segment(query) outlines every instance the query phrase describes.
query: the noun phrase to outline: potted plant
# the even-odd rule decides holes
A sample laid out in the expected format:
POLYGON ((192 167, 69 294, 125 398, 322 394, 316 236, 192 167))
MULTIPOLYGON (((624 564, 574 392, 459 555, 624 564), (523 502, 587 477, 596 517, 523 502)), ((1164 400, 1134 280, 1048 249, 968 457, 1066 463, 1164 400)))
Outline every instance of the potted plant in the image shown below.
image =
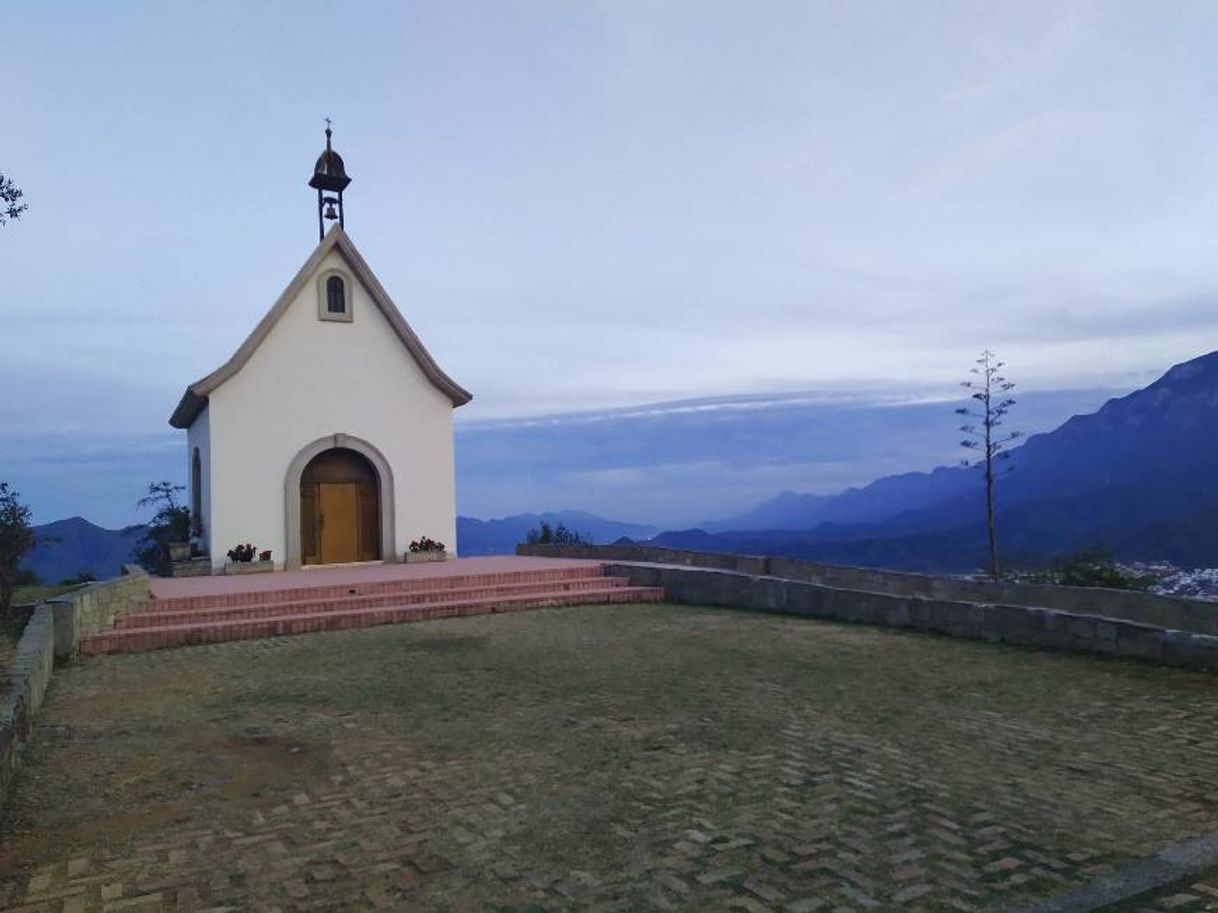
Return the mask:
POLYGON ((426 536, 422 536, 410 542, 408 549, 404 556, 407 563, 434 561, 442 561, 447 559, 446 547, 443 543, 426 536))
POLYGON ((190 536, 189 540, 190 552, 190 558, 198 557, 203 555, 203 527, 201 518, 196 515, 192 514, 190 521, 190 536))
POLYGON ((227 552, 228 561, 225 568, 226 575, 268 572, 274 570, 274 564, 270 559, 271 553, 268 549, 260 554, 252 543, 237 544, 227 552), (260 560, 254 561, 255 554, 259 556, 260 560))
POLYGON ((190 538, 193 519, 189 508, 183 506, 171 509, 168 513, 170 539, 167 546, 171 562, 185 561, 191 557, 191 549, 190 538))
POLYGON ((150 571, 162 576, 171 576, 174 562, 189 558, 190 550, 189 546, 191 515, 189 508, 178 502, 178 494, 185 487, 168 481, 149 484, 147 496, 136 502, 139 509, 155 509, 143 538, 138 545, 135 555, 140 564, 150 571))

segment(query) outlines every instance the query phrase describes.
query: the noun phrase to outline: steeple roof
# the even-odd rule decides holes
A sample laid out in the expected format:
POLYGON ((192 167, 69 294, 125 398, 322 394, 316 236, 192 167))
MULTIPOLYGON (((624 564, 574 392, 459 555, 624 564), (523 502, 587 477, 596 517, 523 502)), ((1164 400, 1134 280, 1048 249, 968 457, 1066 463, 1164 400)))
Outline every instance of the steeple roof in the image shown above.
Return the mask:
POLYGON ((342 227, 333 225, 274 304, 232 356, 216 370, 188 386, 168 422, 175 428, 189 428, 204 408, 211 393, 241 370, 318 269, 326 256, 334 250, 339 252, 421 370, 434 387, 450 398, 455 408, 472 400, 472 395, 443 372, 411 328, 342 227))

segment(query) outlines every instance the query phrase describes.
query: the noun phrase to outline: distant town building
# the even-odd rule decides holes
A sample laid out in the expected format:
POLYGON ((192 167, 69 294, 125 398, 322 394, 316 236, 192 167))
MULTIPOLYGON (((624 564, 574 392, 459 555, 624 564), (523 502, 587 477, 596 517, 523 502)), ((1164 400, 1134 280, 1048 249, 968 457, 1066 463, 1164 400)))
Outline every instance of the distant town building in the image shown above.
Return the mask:
POLYGON ((456 550, 453 411, 472 396, 443 372, 424 347, 346 233, 342 193, 350 181, 326 129, 326 149, 318 159, 310 185, 317 190, 320 242, 278 299, 231 358, 218 369, 187 388, 169 422, 187 432, 191 506, 201 550, 210 556, 213 571, 224 568, 227 550, 246 541, 271 551, 278 567, 370 561, 399 561, 410 539, 426 534, 456 550))

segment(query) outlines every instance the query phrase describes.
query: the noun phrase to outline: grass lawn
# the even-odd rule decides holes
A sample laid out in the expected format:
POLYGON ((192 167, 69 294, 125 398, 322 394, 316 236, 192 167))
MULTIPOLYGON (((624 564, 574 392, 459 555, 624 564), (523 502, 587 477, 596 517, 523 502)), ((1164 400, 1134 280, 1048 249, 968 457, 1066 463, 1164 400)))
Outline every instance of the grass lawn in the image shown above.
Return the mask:
POLYGON ((61 584, 57 585, 45 585, 23 586, 17 587, 14 591, 12 605, 17 606, 35 603, 43 599, 65 594, 81 588, 83 584, 61 584))
MULTIPOLYGON (((0 618, 0 672, 6 670, 11 664, 16 653, 17 646, 32 612, 32 605, 40 600, 70 592, 80 588, 80 584, 47 586, 42 585, 17 587, 14 591, 10 610, 6 617, 0 618)), ((8 685, 0 683, 0 692, 4 691, 8 685)))
POLYGON ((58 892, 84 911, 143 896, 150 907, 494 911, 597 910, 998 910, 1025 899, 1055 894, 1163 843, 1218 826, 1218 677, 1148 666, 776 616, 691 607, 621 606, 547 610, 90 659, 59 670, 0 837, 0 908, 58 892))

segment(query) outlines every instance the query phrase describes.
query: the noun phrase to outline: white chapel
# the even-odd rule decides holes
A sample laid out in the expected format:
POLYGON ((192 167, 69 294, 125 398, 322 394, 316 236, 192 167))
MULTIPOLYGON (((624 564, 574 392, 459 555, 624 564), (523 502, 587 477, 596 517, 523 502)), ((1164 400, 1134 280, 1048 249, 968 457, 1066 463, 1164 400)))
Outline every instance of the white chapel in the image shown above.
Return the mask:
POLYGON ((331 147, 331 129, 326 128, 326 147, 308 184, 317 191, 319 243, 281 295, 229 360, 187 388, 169 421, 173 427, 187 430, 191 506, 201 550, 209 555, 213 572, 223 571, 228 549, 247 542, 271 551, 276 567, 375 561, 400 561, 409 541, 424 535, 439 540, 456 552, 453 412, 472 396, 442 371, 411 328, 344 230, 343 193, 350 181, 341 158, 331 147))

